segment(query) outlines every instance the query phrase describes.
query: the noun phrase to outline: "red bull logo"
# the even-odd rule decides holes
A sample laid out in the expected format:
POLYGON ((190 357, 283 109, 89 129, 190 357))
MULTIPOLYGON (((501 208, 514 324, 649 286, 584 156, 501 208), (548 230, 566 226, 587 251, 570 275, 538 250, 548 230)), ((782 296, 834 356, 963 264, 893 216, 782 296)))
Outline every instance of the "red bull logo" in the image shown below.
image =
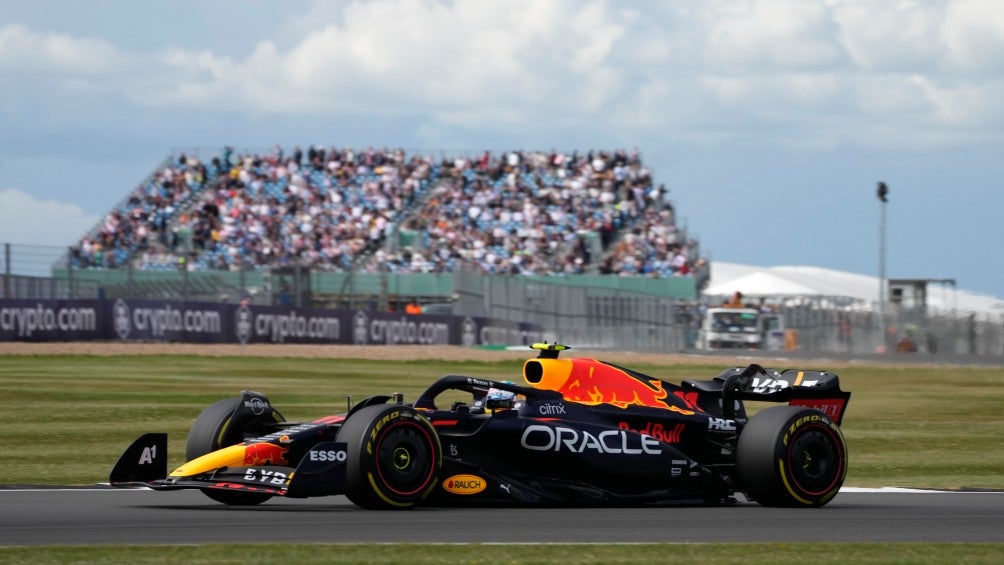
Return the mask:
POLYGON ((661 423, 646 422, 642 428, 636 429, 626 422, 621 422, 617 425, 619 429, 625 430, 653 437, 663 442, 671 444, 676 444, 680 442, 681 435, 685 428, 685 424, 679 423, 669 428, 666 427, 661 423))
POLYGON ((290 448, 283 448, 277 445, 262 442, 264 443, 255 443, 245 446, 243 462, 244 466, 285 465, 289 465, 284 455, 290 448))
POLYGON ((693 409, 698 409, 698 392, 691 392, 675 391, 674 396, 682 400, 687 407, 693 409))
POLYGON ((559 392, 567 400, 589 405, 608 404, 622 408, 632 405, 646 406, 667 409, 688 415, 694 414, 693 410, 678 407, 672 400, 667 402, 668 395, 661 380, 655 379, 643 379, 616 367, 591 359, 533 359, 524 364, 524 374, 527 381, 537 387, 559 392))

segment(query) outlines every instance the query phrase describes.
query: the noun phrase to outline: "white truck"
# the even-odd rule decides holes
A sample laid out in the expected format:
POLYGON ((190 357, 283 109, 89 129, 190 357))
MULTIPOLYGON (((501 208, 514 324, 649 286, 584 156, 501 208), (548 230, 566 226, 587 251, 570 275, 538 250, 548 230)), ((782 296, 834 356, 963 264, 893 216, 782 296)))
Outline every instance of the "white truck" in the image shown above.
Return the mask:
POLYGON ((697 345, 699 349, 707 350, 730 349, 763 349, 763 335, 760 319, 761 315, 758 310, 750 308, 711 308, 706 311, 699 333, 697 345))

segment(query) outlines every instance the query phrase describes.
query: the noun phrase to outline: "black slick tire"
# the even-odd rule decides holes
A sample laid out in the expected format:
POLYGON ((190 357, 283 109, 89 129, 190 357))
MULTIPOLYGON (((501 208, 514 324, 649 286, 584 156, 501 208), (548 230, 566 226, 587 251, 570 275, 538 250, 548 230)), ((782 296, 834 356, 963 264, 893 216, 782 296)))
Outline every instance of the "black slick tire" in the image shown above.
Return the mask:
POLYGON ((349 417, 340 429, 336 441, 347 443, 346 496, 358 506, 369 509, 403 509, 411 507, 428 497, 437 485, 442 464, 442 450, 438 434, 429 421, 412 407, 398 404, 382 404, 363 408, 349 417))
MULTIPOLYGON (((188 461, 230 445, 235 445, 243 441, 243 435, 239 429, 226 431, 232 415, 240 404, 241 399, 237 397, 220 400, 203 410, 190 428, 186 445, 186 457, 188 461)), ((201 489, 204 494, 215 501, 234 506, 251 506, 260 504, 271 498, 271 494, 236 491, 232 492, 213 489, 201 489)))
POLYGON ((740 488, 753 500, 765 506, 798 507, 817 507, 825 505, 836 495, 846 476, 848 459, 846 443, 838 426, 820 410, 794 406, 776 406, 764 410, 753 416, 742 431, 737 446, 737 475, 740 488))

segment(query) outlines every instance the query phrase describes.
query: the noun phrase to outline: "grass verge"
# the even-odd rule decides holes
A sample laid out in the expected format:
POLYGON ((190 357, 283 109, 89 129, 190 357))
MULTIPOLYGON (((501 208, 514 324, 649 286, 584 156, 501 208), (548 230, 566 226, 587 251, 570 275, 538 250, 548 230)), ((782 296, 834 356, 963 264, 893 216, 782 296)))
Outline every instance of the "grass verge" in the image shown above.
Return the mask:
MULTIPOLYGON (((0 356, 0 476, 1 484, 49 484, 75 485, 101 483, 121 452, 136 436, 152 430, 170 433, 171 466, 180 465, 187 428, 202 409, 221 397, 234 396, 243 388, 261 391, 292 421, 345 411, 347 395, 357 399, 374 394, 402 392, 412 400, 437 377, 450 373, 519 380, 520 362, 393 361, 348 359, 207 357, 195 356, 0 356)), ((842 428, 849 444, 850 464, 846 485, 951 488, 1004 488, 1004 452, 998 448, 1004 432, 1004 368, 904 368, 852 366, 839 370, 843 388, 853 394, 842 428)), ((720 371, 708 366, 630 364, 631 368, 675 382, 685 378, 710 378, 720 371)))

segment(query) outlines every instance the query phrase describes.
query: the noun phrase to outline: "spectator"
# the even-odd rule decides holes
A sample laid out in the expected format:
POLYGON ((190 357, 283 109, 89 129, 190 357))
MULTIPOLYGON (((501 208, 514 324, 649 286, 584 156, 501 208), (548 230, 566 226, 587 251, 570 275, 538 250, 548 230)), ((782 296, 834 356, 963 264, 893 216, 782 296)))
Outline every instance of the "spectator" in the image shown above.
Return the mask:
POLYGON ((215 167, 208 169, 196 158, 181 154, 173 163, 156 171, 127 196, 123 203, 107 214, 103 221, 93 232, 82 238, 79 244, 73 247, 70 256, 71 265, 76 268, 120 268, 133 255, 146 253, 156 247, 174 247, 175 243, 172 233, 168 230, 169 220, 183 203, 202 190, 219 172, 215 167))
POLYGON ((665 184, 655 184, 638 151, 534 152, 517 150, 435 160, 430 156, 407 156, 403 150, 337 148, 315 145, 287 152, 278 146, 264 153, 240 153, 227 146, 207 169, 197 159, 183 155, 155 173, 127 199, 127 205, 110 213, 96 232, 81 240, 70 256, 77 267, 115 267, 132 258, 140 269, 175 268, 179 259, 194 254, 186 269, 249 269, 297 264, 320 270, 388 271, 398 273, 472 271, 494 274, 566 275, 591 273, 657 277, 706 275, 706 262, 698 256, 696 241, 686 239, 675 224, 675 212, 665 184), (411 239, 409 245, 399 246, 399 230, 411 239))
POLYGON ((743 299, 743 294, 739 291, 735 291, 730 300, 724 303, 722 307, 731 308, 744 308, 743 299))

